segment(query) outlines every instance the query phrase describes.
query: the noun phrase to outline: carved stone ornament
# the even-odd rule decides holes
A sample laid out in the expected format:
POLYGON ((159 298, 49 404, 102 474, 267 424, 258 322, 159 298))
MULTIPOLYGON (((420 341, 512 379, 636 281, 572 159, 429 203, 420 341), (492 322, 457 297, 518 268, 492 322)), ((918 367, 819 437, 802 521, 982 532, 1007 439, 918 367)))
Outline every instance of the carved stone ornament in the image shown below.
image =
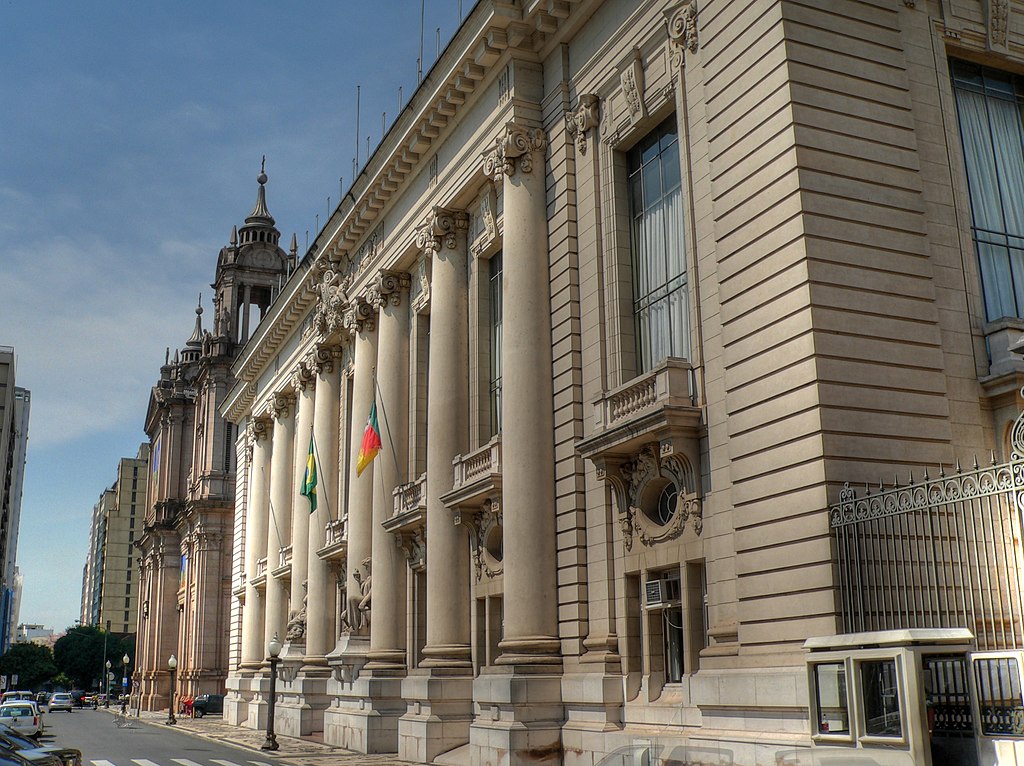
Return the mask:
POLYGON ((464 212, 447 210, 441 207, 434 207, 416 233, 416 244, 419 249, 431 254, 436 254, 444 247, 455 249, 457 245, 457 232, 468 230, 468 217, 464 212))
POLYGON ((431 265, 432 261, 430 257, 420 257, 415 267, 415 272, 411 289, 411 304, 415 313, 420 314, 425 314, 429 313, 431 293, 430 284, 431 265))
POLYGON ((485 575, 489 580, 503 573, 503 562, 488 551, 487 541, 494 534, 501 535, 501 506, 499 500, 491 499, 478 511, 468 511, 464 509, 456 513, 454 517, 456 525, 465 525, 469 531, 471 552, 473 561, 476 581, 480 582, 485 575))
POLYGON ((634 49, 632 58, 620 75, 620 82, 631 117, 634 123, 643 118, 646 113, 646 109, 644 101, 644 76, 642 60, 638 49, 634 49))
POLYGON ((403 294, 407 293, 411 286, 411 276, 407 273, 388 270, 380 270, 376 280, 368 295, 368 302, 377 309, 381 309, 388 305, 396 307, 401 305, 403 294))
POLYGON ((517 171, 528 174, 533 170, 533 154, 545 148, 547 140, 543 130, 534 128, 527 128, 510 121, 505 126, 503 131, 495 140, 495 147, 484 154, 483 173, 496 181, 503 175, 513 176, 517 171))
POLYGON ((315 349, 310 358, 310 365, 317 375, 329 374, 333 372, 336 362, 341 359, 342 353, 342 347, 337 345, 329 345, 319 344, 315 349))
POLYGON ((349 307, 344 316, 344 328, 353 334, 364 332, 371 332, 375 327, 376 310, 365 297, 360 296, 350 300, 349 307))
POLYGON ((312 328, 325 337, 344 328, 344 315, 348 304, 347 291, 351 284, 351 277, 340 273, 328 262, 327 266, 319 270, 319 274, 314 281, 314 289, 317 295, 312 324, 312 328))
POLYGON ((291 383, 293 388, 298 391, 305 390, 312 380, 314 372, 307 360, 302 360, 297 365, 291 376, 291 383))
POLYGON ((295 399, 294 395, 288 392, 277 392, 271 395, 270 409, 273 414, 274 418, 279 419, 287 418, 291 414, 295 399))
POLYGON ((986 7, 987 35, 988 49, 1002 53, 1008 51, 1007 43, 1010 12, 1011 14, 1010 0, 987 0, 986 7))
POLYGON ((581 154, 585 154, 587 149, 587 132, 599 125, 599 107, 600 101, 599 97, 593 94, 581 94, 576 109, 565 115, 566 125, 568 131, 574 138, 577 150, 581 154))
POLYGON ((262 439, 268 438, 270 432, 268 428, 268 424, 265 419, 257 418, 250 421, 247 427, 246 436, 247 434, 247 441, 251 444, 262 439))
POLYGON ((426 552, 425 541, 425 529, 421 527, 409 533, 405 533, 398 535, 396 541, 398 545, 404 553, 410 568, 415 571, 420 571, 424 569, 425 565, 426 552))
POLYGON ((692 523, 693 531, 699 536, 703 530, 702 501, 696 490, 696 477, 685 456, 651 443, 640 449, 634 456, 617 467, 599 466, 598 471, 613 487, 619 514, 618 519, 625 549, 630 552, 635 537, 646 547, 677 538, 685 531, 688 523, 692 523), (651 502, 647 492, 651 481, 673 482, 677 491, 674 511, 664 524, 656 523, 643 509, 644 501, 651 502))
POLYGON ((676 70, 682 67, 684 56, 684 49, 693 54, 698 50, 698 28, 697 24, 698 10, 696 0, 677 4, 665 11, 665 15, 670 42, 671 56, 671 64, 676 70))

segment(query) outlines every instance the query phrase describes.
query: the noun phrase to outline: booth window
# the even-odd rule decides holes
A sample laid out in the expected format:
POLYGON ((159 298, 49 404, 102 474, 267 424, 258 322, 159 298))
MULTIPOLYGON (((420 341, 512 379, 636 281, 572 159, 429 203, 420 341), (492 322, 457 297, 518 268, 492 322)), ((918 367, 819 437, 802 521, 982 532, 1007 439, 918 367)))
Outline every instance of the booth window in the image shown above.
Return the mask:
POLYGON ((845 664, 841 662, 824 663, 814 666, 814 680, 818 721, 817 733, 831 735, 846 734, 850 732, 847 685, 845 664))
POLYGON ((902 737, 902 726, 896 664, 894 659, 878 660, 859 662, 864 706, 864 733, 869 736, 884 737, 902 737))
POLYGON ((973 662, 978 698, 981 732, 986 735, 1024 735, 1024 700, 1022 696, 1019 666, 1016 659, 1011 657, 974 658, 973 662))

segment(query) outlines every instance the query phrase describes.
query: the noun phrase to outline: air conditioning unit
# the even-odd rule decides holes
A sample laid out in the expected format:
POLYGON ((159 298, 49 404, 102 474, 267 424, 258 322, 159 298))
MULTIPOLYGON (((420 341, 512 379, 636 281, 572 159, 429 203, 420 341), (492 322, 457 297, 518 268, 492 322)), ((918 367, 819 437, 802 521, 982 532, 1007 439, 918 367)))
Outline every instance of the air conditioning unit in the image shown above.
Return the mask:
POLYGON ((668 580, 659 578, 647 580, 645 584, 644 603, 644 608, 650 610, 663 609, 680 604, 679 584, 678 580, 668 580))

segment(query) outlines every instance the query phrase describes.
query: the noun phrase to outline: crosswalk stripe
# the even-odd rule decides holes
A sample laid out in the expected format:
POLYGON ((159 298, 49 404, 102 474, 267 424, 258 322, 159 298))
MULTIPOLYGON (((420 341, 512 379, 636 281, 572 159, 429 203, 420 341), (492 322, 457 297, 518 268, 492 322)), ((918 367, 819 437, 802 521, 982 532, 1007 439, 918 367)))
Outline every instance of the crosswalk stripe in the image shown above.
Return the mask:
POLYGON ((225 760, 211 759, 211 762, 220 766, 240 766, 239 764, 229 761, 225 760))
POLYGON ((195 761, 187 759, 179 759, 175 758, 171 761, 182 766, 203 766, 200 764, 195 761))
POLYGON ((139 766, 160 766, 160 765, 151 760, 145 759, 132 759, 133 763, 137 764, 139 766))
POLYGON ((116 766, 111 761, 107 760, 92 760, 91 763, 94 766, 116 766))
POLYGON ((252 765, 253 766, 271 766, 273 765, 265 762, 255 761, 249 761, 248 763, 252 765))

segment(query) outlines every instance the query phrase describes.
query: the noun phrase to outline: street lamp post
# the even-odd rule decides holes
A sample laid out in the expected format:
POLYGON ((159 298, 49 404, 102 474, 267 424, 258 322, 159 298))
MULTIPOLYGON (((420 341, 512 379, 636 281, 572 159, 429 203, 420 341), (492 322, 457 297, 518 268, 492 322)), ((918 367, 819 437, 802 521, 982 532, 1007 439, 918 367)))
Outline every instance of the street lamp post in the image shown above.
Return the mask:
POLYGON ((110 690, 111 662, 109 659, 105 661, 106 672, 104 677, 105 703, 104 707, 109 709, 109 694, 110 690))
POLYGON ((122 684, 122 713, 126 713, 129 709, 130 695, 127 700, 124 697, 128 690, 128 685, 130 657, 126 652, 122 658, 123 665, 122 684))
POLYGON ((277 666, 282 646, 276 633, 266 647, 269 656, 270 670, 269 702, 267 724, 267 737, 260 749, 276 751, 279 747, 274 730, 274 723, 276 692, 276 682, 277 666))
POLYGON ((175 678, 177 665, 177 661, 173 653, 168 660, 167 665, 170 672, 169 707, 168 719, 166 723, 169 725, 175 725, 177 722, 174 713, 175 691, 175 678))

